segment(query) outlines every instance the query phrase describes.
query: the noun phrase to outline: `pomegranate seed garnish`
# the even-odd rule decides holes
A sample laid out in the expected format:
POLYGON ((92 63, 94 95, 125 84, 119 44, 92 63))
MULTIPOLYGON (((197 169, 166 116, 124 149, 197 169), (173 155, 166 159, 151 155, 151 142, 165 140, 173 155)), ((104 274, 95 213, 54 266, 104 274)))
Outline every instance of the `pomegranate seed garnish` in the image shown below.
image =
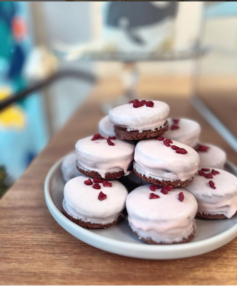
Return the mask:
POLYGON ((213 169, 212 170, 212 174, 215 175, 217 175, 221 173, 213 169))
POLYGON ((184 200, 184 196, 183 192, 180 192, 178 195, 179 202, 180 200, 181 202, 184 200))
POLYGON ((169 190, 168 191, 167 187, 162 187, 161 189, 161 193, 166 194, 164 195, 168 194, 169 190))
POLYGON ((92 179, 87 179, 89 180, 85 180, 84 183, 87 185, 92 185, 93 184, 91 180, 92 179))
POLYGON ((174 150, 180 149, 178 146, 174 145, 173 145, 170 147, 174 150))
POLYGON ((103 182, 103 186, 106 187, 112 187, 112 183, 107 181, 108 180, 104 180, 103 182))
POLYGON ((154 185, 150 185, 149 187, 151 191, 156 191, 158 188, 158 186, 154 185))
POLYGON ((164 140, 164 137, 157 137, 157 140, 162 141, 164 140))
POLYGON ((99 183, 94 183, 96 184, 93 184, 92 188, 97 189, 101 189, 101 187, 99 183))
POLYGON ((179 126, 175 125, 173 125, 169 128, 172 130, 176 130, 179 129, 179 126))
POLYGON ((210 173, 206 174, 205 173, 205 177, 209 179, 212 179, 213 177, 214 176, 210 173))
POLYGON ((95 183, 102 183, 103 181, 103 180, 98 178, 94 178, 93 181, 95 183))
POLYGON ((180 149, 176 149, 176 153, 181 154, 187 154, 188 153, 186 149, 182 148, 178 148, 180 149))
POLYGON ((105 200, 107 197, 108 196, 101 191, 98 196, 98 199, 101 201, 105 200))
POLYGON ((147 107, 153 107, 154 106, 154 102, 152 101, 148 101, 146 104, 147 107))
POLYGON ((201 168, 201 171, 206 172, 210 171, 210 169, 206 168, 201 168))
POLYGON ((99 139, 106 139, 98 133, 94 135, 91 140, 92 141, 99 139))
POLYGON ((114 136, 107 138, 111 140, 116 140, 116 137, 114 136))
POLYGON ((198 171, 198 174, 201 176, 205 177, 205 173, 202 171, 198 171))
POLYGON ((197 150, 195 151, 206 152, 207 152, 210 147, 203 145, 199 144, 197 147, 197 150))
POLYGON ((180 120, 181 119, 172 119, 172 120, 174 124, 178 124, 180 120))
POLYGON ((209 181, 209 185, 212 189, 216 189, 215 185, 213 181, 209 181))
POLYGON ((155 199, 160 198, 160 196, 156 194, 152 193, 150 193, 149 199, 155 199))
POLYGON ((146 105, 147 101, 146 100, 142 100, 141 103, 142 105, 146 105))
POLYGON ((108 145, 113 146, 115 145, 108 137, 107 141, 108 145))

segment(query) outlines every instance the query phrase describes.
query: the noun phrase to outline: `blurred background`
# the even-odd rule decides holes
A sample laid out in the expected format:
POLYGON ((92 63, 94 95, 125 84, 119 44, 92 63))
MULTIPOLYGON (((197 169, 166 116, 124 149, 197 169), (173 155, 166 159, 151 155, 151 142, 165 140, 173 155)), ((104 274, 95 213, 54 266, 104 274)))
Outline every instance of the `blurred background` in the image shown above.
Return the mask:
POLYGON ((22 173, 38 153, 43 149, 50 139, 69 119, 73 113, 86 99, 95 87, 94 77, 105 94, 101 103, 101 109, 105 114, 112 107, 134 97, 157 99, 176 98, 185 101, 192 101, 197 110, 218 130, 222 130, 222 135, 236 152, 237 146, 236 140, 237 132, 236 120, 237 104, 236 96, 237 88, 237 2, 84 2, 4 2, 0 3, 0 102, 17 93, 26 90, 43 80, 44 85, 33 93, 29 93, 14 104, 0 111, 0 198, 7 189, 22 173), (49 78, 64 70, 68 71, 61 80, 49 85, 49 78), (78 75, 77 71, 83 71, 92 75, 90 81, 83 73, 78 75), (76 76, 70 76, 71 72, 76 72, 76 76))

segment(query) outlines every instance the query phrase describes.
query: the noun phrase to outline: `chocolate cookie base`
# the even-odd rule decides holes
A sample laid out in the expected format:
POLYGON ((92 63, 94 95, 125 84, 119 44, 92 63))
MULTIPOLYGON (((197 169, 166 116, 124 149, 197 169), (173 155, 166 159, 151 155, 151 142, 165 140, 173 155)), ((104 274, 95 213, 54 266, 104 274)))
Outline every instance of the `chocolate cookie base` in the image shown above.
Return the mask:
POLYGON ((108 224, 99 224, 87 222, 81 221, 83 220, 73 218, 73 217, 66 212, 64 208, 62 208, 62 213, 70 220, 76 224, 84 228, 89 229, 103 229, 108 228, 116 224, 120 221, 121 221, 123 217, 122 214, 113 222, 108 224))
POLYGON ((223 214, 218 214, 214 215, 210 214, 206 214, 198 212, 196 215, 196 217, 198 217, 204 219, 216 220, 223 219, 227 219, 227 217, 223 214))
POLYGON ((120 127, 115 125, 114 128, 115 133, 116 137, 122 140, 131 140, 129 141, 136 140, 141 140, 154 138, 160 136, 164 134, 164 132, 168 130, 168 122, 166 121, 165 125, 161 127, 154 130, 148 130, 140 132, 138 131, 127 131, 126 128, 120 127))
POLYGON ((80 172, 88 177, 93 178, 105 179, 109 180, 116 179, 120 178, 125 175, 124 171, 120 171, 111 173, 107 173, 106 172, 105 177, 102 177, 98 172, 94 171, 85 170, 81 168, 80 168, 77 163, 77 168, 80 172))
POLYGON ((144 242, 149 243, 147 244, 158 245, 165 245, 180 244, 189 242, 194 238, 196 230, 194 229, 196 228, 193 228, 193 232, 187 237, 182 240, 183 241, 178 242, 174 242, 170 243, 160 242, 161 243, 156 242, 149 238, 150 239, 141 238, 138 234, 138 233, 132 230, 132 231, 138 238, 144 242))
POLYGON ((173 186, 174 188, 178 187, 177 188, 183 187, 191 183, 192 182, 194 177, 193 177, 189 179, 184 181, 178 180, 173 181, 165 180, 160 181, 160 180, 150 177, 146 177, 146 176, 139 173, 133 168, 134 173, 141 178, 146 181, 153 184, 160 186, 173 186))

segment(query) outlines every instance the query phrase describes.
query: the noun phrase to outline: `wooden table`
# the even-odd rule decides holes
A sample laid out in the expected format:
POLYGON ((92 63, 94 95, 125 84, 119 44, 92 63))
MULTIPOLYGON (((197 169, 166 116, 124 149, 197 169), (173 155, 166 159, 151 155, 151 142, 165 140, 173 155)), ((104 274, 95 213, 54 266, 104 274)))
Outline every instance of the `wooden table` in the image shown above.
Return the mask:
MULTIPOLYGON (((102 84, 97 87, 89 98, 64 128, 53 137, 47 146, 32 163, 22 176, 5 195, 0 202, 0 284, 37 285, 81 285, 85 284, 104 285, 112 284, 117 285, 151 285, 218 284, 237 284, 237 239, 217 250, 201 256, 178 260, 162 261, 142 260, 124 257, 108 253, 89 246, 70 235, 57 224, 50 214, 45 203, 43 187, 45 177, 50 167, 61 157, 73 149, 76 140, 82 137, 96 132, 97 122, 101 118, 100 103, 109 92, 102 84)), ((221 146, 228 154, 229 159, 237 165, 237 159, 236 154, 225 142, 203 119, 190 105, 184 97, 183 91, 179 93, 182 97, 159 93, 156 89, 144 89, 148 98, 163 98, 171 107, 171 115, 176 116, 186 116, 198 120, 203 127, 202 140, 211 142, 221 146)), ((116 83, 113 93, 119 92, 116 83)))

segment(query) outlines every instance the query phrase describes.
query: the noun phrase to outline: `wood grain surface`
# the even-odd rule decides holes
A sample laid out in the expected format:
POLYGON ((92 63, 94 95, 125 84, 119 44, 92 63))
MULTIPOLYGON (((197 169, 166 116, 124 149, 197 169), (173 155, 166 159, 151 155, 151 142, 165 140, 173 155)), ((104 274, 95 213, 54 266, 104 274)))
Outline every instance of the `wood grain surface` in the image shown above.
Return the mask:
MULTIPOLYGON (((0 201, 0 284, 11 285, 122 285, 214 285, 228 285, 237 283, 237 239, 217 250, 207 254, 191 258, 176 260, 163 261, 141 260, 114 255, 92 247, 76 239, 59 226, 49 213, 45 203, 43 188, 45 177, 50 167, 60 158, 73 149, 76 140, 97 131, 97 124, 102 115, 100 108, 101 103, 113 95, 118 95, 120 91, 117 84, 106 85, 102 84, 96 87, 88 100, 84 103, 65 127, 52 138, 47 146, 32 163, 20 178, 0 201)), ((185 116, 197 120, 202 126, 202 140, 217 144, 227 151, 229 160, 237 164, 236 154, 225 142, 202 118, 190 105, 184 95, 185 89, 174 97, 164 93, 160 93, 156 85, 153 89, 139 88, 140 93, 146 94, 146 98, 163 99, 171 106, 171 116, 185 116)))

